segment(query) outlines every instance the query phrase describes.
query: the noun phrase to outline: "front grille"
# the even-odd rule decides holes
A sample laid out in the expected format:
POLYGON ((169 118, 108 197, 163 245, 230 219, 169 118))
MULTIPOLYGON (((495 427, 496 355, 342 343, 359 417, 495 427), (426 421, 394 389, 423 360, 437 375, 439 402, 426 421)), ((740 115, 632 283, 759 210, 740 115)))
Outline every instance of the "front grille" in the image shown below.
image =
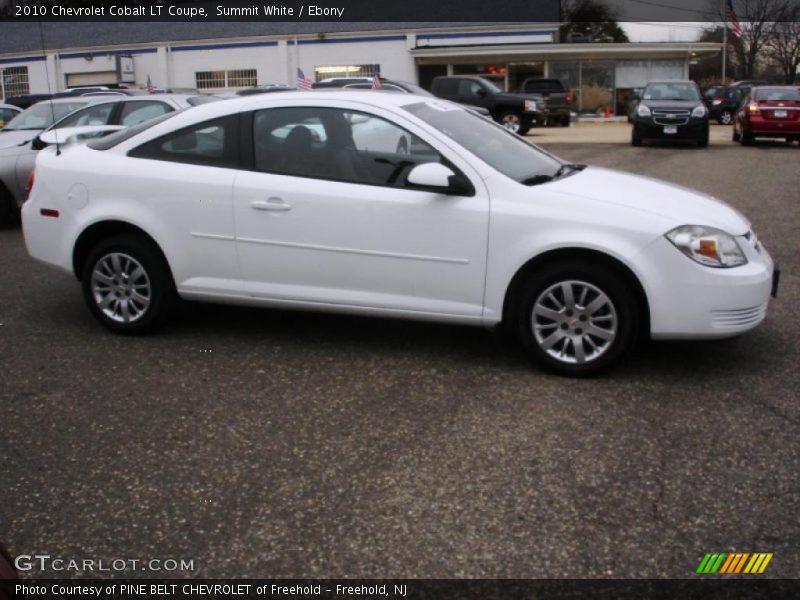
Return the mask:
POLYGON ((711 310, 711 317, 712 326, 719 329, 736 328, 744 327, 757 324, 763 320, 766 314, 768 302, 757 306, 743 309, 725 310, 711 310))
POLYGON ((670 110, 664 109, 653 109, 653 119, 655 123, 663 125, 683 125, 689 122, 690 115, 690 111, 683 109, 670 110))

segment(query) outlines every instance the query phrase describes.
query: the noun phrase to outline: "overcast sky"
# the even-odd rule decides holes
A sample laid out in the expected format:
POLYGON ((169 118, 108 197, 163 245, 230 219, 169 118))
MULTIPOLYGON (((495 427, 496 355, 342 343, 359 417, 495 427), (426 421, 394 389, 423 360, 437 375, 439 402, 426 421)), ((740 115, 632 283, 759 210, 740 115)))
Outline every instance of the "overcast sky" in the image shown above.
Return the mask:
POLYGON ((633 42, 662 41, 697 41, 704 27, 710 26, 709 22, 682 22, 676 23, 656 22, 649 22, 645 23, 620 23, 620 25, 625 31, 629 38, 633 42))

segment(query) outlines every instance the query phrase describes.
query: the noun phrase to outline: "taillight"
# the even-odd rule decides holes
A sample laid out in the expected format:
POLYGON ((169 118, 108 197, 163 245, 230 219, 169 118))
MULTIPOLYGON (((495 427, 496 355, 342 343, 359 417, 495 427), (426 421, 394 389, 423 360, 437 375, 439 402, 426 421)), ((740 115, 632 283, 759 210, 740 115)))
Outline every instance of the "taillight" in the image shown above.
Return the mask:
POLYGON ((36 172, 32 171, 28 174, 26 185, 26 190, 30 192, 32 190, 34 183, 35 177, 35 173, 36 172))
POLYGON ((751 115, 756 115, 760 114, 760 108, 758 104, 756 103, 750 103, 748 106, 748 110, 751 115))
POLYGON ((718 105, 722 103, 723 99, 718 97, 714 97, 716 98, 713 98, 712 103, 714 105, 718 105))
POLYGON ((571 91, 569 91, 566 93, 565 100, 567 105, 570 106, 571 106, 573 101, 573 97, 571 91))

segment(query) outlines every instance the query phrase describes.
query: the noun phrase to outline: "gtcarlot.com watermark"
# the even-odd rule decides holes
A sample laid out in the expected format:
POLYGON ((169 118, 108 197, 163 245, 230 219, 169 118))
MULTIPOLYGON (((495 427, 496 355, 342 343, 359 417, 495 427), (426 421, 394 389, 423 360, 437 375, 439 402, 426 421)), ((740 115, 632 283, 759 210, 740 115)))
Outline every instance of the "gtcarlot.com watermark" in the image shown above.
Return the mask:
POLYGON ((172 558, 156 558, 146 559, 126 558, 106 559, 54 557, 48 554, 34 554, 32 555, 19 555, 14 560, 14 564, 19 572, 40 571, 63 572, 67 573, 80 572, 94 572, 98 573, 119 572, 132 572, 130 571, 161 573, 188 572, 195 571, 194 559, 172 558))

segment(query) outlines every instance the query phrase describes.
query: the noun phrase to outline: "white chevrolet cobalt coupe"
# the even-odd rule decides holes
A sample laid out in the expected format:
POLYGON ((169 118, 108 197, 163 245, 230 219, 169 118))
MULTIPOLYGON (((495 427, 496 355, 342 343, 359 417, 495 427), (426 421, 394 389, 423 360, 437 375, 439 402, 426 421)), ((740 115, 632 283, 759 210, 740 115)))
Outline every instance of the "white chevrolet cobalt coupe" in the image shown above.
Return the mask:
POLYGON ((742 215, 718 199, 671 184, 606 169, 567 163, 456 104, 423 96, 339 91, 271 94, 217 102, 170 114, 85 144, 71 143, 39 153, 30 196, 22 209, 26 244, 31 256, 77 275, 92 314, 107 327, 121 333, 142 333, 163 322, 178 298, 443 321, 486 326, 505 324, 520 336, 532 355, 552 370, 575 375, 596 373, 619 360, 641 332, 660 339, 729 337, 750 330, 763 320, 778 278, 771 259, 742 215), (368 143, 365 131, 383 131, 387 139, 408 141, 405 145, 368 143))

